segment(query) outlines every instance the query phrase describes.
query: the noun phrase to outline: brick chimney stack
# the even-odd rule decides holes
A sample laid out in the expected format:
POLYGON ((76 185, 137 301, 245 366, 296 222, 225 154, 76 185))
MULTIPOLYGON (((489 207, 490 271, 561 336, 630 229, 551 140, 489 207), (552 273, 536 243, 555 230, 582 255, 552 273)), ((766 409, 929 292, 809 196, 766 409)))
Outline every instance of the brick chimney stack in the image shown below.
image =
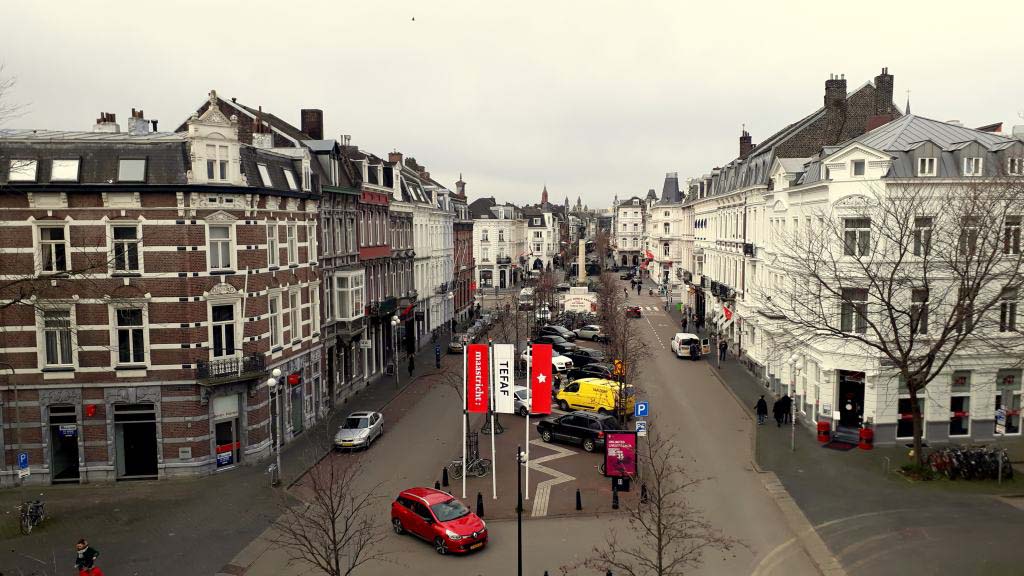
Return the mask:
POLYGON ((322 140, 324 132, 323 129, 323 112, 319 109, 302 109, 300 113, 301 121, 301 131, 314 140, 322 140))
POLYGON ((401 165, 403 161, 403 154, 397 151, 394 151, 389 153, 388 157, 388 161, 393 164, 401 165))
POLYGON ((895 108, 892 103, 894 81, 893 76, 888 73, 888 68, 882 68, 881 73, 875 77, 874 82, 875 89, 874 96, 874 107, 873 114, 868 120, 866 130, 870 131, 891 121, 896 117, 895 108))
POLYGON ((465 197, 465 190, 466 182, 464 182, 462 178, 461 172, 459 179, 456 183, 456 191, 459 196, 465 197))
POLYGON ((739 155, 740 159, 746 159, 750 154, 753 148, 752 138, 748 132, 744 129, 739 140, 739 155))
POLYGON ((845 75, 831 75, 825 84, 824 106, 826 115, 825 140, 826 145, 835 145, 841 140, 847 114, 847 86, 845 75))

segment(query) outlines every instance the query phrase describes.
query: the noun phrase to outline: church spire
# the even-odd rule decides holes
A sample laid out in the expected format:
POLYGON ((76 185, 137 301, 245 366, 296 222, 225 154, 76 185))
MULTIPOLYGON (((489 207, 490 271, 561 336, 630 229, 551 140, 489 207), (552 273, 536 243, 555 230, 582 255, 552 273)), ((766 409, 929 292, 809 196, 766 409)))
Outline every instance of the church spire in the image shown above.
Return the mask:
POLYGON ((905 110, 905 115, 911 115, 910 98, 910 90, 907 90, 907 98, 905 110))
POLYGON ((544 205, 548 204, 548 192, 545 183, 542 193, 541 204, 544 205))

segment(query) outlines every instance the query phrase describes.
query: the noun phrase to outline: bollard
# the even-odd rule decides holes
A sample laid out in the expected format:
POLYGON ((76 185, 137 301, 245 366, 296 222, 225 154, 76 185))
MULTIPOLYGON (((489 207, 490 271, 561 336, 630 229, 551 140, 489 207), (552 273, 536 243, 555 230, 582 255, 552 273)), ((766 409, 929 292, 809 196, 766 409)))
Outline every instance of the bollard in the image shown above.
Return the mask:
POLYGON ((647 488, 645 483, 641 483, 641 495, 640 499, 641 503, 646 504, 648 501, 648 495, 647 488))
POLYGON ((582 508, 581 493, 579 488, 577 488, 576 493, 576 510, 581 512, 582 508))
POLYGON ((619 500, 618 491, 617 487, 613 486, 612 495, 612 510, 619 510, 619 500))
POLYGON ((613 574, 611 570, 609 568, 606 572, 606 576, 613 576, 613 574))
POLYGON ((435 490, 440 490, 441 488, 440 482, 439 481, 435 481, 435 485, 434 486, 435 490))
POLYGON ((480 517, 484 517, 484 505, 482 493, 478 491, 476 509, 477 510, 476 514, 480 517))
POLYGON ((442 472, 442 479, 441 483, 443 487, 448 487, 449 485, 449 477, 447 467, 443 467, 442 472))

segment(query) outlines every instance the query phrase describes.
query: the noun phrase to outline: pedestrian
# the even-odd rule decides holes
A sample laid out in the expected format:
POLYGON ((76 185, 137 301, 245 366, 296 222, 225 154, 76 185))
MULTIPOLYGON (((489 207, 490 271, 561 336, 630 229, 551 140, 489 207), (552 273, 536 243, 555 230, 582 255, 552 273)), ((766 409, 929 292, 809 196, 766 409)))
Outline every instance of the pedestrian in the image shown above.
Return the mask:
POLYGON ((695 361, 699 360, 700 356, 700 346, 696 343, 691 343, 689 347, 689 353, 691 360, 695 361))
POLYGON ((777 423, 777 427, 781 427, 783 419, 783 403, 781 398, 773 402, 773 416, 777 423))
POLYGON ((781 408, 783 420, 783 423, 790 423, 792 414, 792 398, 786 394, 779 400, 782 404, 781 408))
POLYGON ((636 288, 637 290, 637 294, 640 295, 642 290, 642 284, 638 283, 636 288))
POLYGON ((766 420, 768 411, 767 402, 762 394, 757 402, 755 408, 757 419, 758 425, 764 424, 766 420))
POLYGON ((410 379, 413 375, 413 373, 415 369, 415 358, 414 356, 410 354, 409 356, 408 367, 408 372, 410 379))
POLYGON ((99 554, 97 550, 89 545, 86 539, 82 538, 77 542, 75 546, 77 554, 75 565, 79 572, 79 576, 103 576, 102 570, 95 566, 95 561, 99 554))
POLYGON ((719 361, 723 363, 726 359, 728 345, 726 339, 720 340, 718 345, 719 351, 719 361))
POLYGON ((624 295, 627 300, 628 298, 628 291, 625 287, 624 289, 624 295))
POLYGON ((681 327, 684 332, 685 332, 687 328, 688 322, 687 318, 684 316, 681 320, 681 327))

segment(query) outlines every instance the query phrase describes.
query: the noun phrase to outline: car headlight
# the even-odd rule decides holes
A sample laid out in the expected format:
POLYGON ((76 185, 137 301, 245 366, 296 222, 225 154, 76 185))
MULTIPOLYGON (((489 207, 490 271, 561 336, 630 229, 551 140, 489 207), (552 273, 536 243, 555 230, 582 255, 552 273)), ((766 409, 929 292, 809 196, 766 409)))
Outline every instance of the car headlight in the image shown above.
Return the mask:
POLYGON ((450 530, 446 530, 446 536, 450 539, 454 541, 456 541, 460 540, 464 538, 464 536, 457 534, 450 530))

